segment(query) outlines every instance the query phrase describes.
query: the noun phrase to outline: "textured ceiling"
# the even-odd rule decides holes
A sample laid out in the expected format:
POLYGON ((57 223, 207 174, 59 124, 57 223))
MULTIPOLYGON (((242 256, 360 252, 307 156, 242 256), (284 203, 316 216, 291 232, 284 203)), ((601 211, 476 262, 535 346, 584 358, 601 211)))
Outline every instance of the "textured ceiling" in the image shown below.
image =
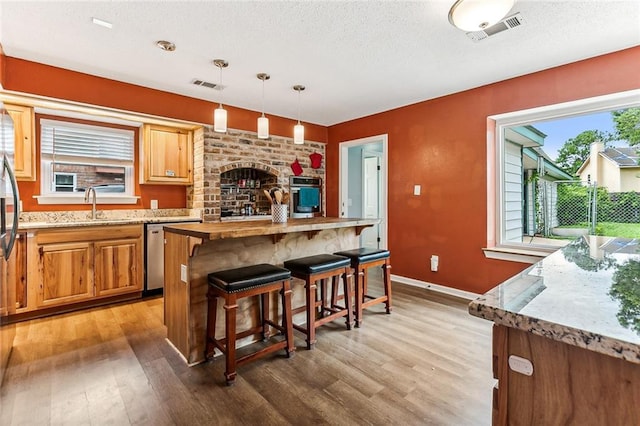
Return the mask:
POLYGON ((329 125, 571 62, 626 48, 640 44, 640 1, 517 1, 511 13, 520 12, 527 22, 523 25, 476 43, 448 23, 447 13, 454 0, 401 2, 391 1, 262 1, 150 2, 128 1, 88 1, 9 2, 2 0, 0 4, 0 41, 7 55, 207 100, 259 111, 262 103, 262 82, 255 77, 258 72, 268 72, 272 78, 265 83, 265 113, 294 118, 298 116, 298 94, 290 88, 297 83, 308 87, 301 95, 301 120, 308 122, 329 125), (214 58, 226 59, 230 64, 222 74, 224 90, 218 91, 190 84, 195 79, 219 83, 219 70, 211 63, 214 58), (156 40, 170 40, 178 46, 174 52, 165 52, 155 46, 156 40), (92 16, 111 22, 114 28, 108 29, 91 23, 92 16))

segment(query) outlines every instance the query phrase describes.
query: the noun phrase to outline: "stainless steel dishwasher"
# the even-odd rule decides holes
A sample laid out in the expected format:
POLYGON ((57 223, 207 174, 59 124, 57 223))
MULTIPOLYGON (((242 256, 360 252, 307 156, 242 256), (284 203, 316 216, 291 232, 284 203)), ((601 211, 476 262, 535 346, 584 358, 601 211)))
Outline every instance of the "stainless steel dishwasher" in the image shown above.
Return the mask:
POLYGON ((177 225, 192 222, 200 222, 197 220, 191 221, 164 223, 149 223, 145 224, 145 278, 144 295, 150 295, 162 293, 164 285, 164 247, 165 243, 163 227, 169 225, 177 225))

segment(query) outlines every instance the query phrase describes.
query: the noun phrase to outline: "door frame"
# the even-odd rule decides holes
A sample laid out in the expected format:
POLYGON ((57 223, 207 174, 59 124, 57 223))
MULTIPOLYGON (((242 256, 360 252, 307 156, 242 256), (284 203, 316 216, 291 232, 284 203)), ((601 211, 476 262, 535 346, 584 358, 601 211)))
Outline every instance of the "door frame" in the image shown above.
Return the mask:
POLYGON ((348 208, 346 201, 349 198, 348 193, 348 150, 353 147, 362 146, 366 149, 366 145, 382 143, 381 168, 381 177, 380 198, 381 202, 380 217, 381 221, 380 226, 380 248, 388 249, 388 149, 388 133, 379 135, 341 142, 339 144, 339 217, 345 217, 348 213, 348 208))

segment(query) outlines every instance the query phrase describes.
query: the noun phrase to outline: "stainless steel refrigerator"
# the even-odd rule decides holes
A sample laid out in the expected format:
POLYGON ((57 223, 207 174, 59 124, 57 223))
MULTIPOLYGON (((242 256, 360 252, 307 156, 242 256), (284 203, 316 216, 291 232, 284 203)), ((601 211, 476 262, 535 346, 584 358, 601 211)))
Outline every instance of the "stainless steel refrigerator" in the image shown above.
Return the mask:
POLYGON ((0 387, 3 380, 15 336, 15 325, 8 323, 9 315, 15 312, 15 283, 9 282, 10 258, 17 235, 20 202, 17 184, 13 171, 15 146, 13 120, 0 101, 0 387))

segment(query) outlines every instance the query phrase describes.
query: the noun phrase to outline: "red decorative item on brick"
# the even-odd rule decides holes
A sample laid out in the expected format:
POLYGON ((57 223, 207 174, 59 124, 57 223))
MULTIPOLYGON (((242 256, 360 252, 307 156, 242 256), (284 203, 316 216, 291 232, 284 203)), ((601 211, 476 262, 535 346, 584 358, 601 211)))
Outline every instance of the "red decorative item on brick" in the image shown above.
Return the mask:
POLYGON ((317 169, 321 167, 323 155, 319 153, 315 152, 311 154, 310 153, 309 157, 311 161, 311 166, 313 169, 317 169))
POLYGON ((302 167, 299 162, 297 158, 296 159, 291 165, 291 168, 295 176, 297 176, 301 175, 303 171, 302 167))

